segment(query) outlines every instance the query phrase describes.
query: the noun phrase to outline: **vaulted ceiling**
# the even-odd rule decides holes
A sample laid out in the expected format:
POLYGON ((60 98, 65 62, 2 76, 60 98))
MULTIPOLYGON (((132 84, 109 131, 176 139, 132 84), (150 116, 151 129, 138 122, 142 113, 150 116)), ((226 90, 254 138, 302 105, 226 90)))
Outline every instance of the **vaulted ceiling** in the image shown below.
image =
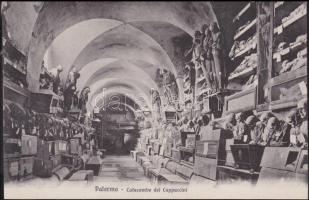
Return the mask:
POLYGON ((120 2, 102 1, 95 2, 8 2, 9 7, 5 13, 5 17, 12 40, 17 48, 26 54, 28 58, 27 71, 27 78, 30 90, 34 91, 38 90, 38 81, 41 65, 43 60, 49 69, 56 67, 60 64, 64 69, 60 77, 65 80, 69 71, 74 67, 82 74, 77 83, 78 90, 82 90, 85 86, 89 86, 91 90, 89 97, 88 108, 92 109, 95 103, 95 99, 100 95, 103 88, 107 95, 120 94, 129 96, 139 94, 137 98, 133 99, 141 109, 149 109, 151 105, 150 89, 159 89, 155 80, 157 69, 164 68, 172 72, 177 79, 177 83, 181 99, 183 89, 182 82, 183 68, 185 64, 184 51, 191 47, 192 36, 195 30, 199 30, 202 25, 217 21, 211 2, 120 2))

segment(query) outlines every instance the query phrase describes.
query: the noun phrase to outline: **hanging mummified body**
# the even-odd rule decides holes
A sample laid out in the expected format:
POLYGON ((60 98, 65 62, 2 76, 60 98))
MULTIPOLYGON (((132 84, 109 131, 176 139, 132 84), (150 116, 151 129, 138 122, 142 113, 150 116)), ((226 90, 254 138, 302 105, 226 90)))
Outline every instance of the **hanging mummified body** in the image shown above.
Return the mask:
POLYGON ((212 45, 212 54, 214 62, 213 70, 215 73, 215 81, 217 85, 217 91, 223 88, 225 88, 224 87, 226 80, 226 72, 224 64, 223 45, 223 36, 216 22, 212 22, 209 28, 211 32, 213 42, 212 45))
POLYGON ((70 73, 69 73, 64 92, 64 105, 65 111, 69 111, 71 109, 74 93, 76 90, 76 86, 77 80, 80 76, 80 75, 76 70, 74 67, 70 73))
POLYGON ((178 96, 177 91, 177 87, 175 78, 172 73, 168 71, 165 69, 163 69, 163 82, 164 94, 167 98, 168 99, 168 103, 169 105, 173 105, 178 96))
POLYGON ((203 33, 204 34, 203 36, 202 47, 203 45, 202 52, 202 57, 201 55, 202 63, 202 69, 206 82, 207 86, 212 90, 214 90, 218 87, 214 78, 214 73, 213 69, 214 63, 212 53, 212 45, 213 41, 210 29, 209 28, 207 25, 204 25, 205 29, 203 33))
POLYGON ((88 94, 90 93, 90 89, 89 87, 85 87, 81 92, 80 96, 78 100, 78 109, 81 109, 85 114, 86 110, 86 104, 88 100, 88 94))

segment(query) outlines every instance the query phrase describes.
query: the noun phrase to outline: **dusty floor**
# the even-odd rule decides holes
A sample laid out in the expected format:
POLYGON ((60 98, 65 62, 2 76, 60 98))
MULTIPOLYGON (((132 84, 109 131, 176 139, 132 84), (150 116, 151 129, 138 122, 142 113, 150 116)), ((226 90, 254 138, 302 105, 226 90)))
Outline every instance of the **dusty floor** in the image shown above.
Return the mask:
POLYGON ((139 166, 133 158, 129 156, 107 156, 103 159, 102 160, 102 164, 99 176, 94 176, 94 181, 105 181, 109 182, 120 181, 148 181, 143 172, 143 170, 141 166, 139 166))

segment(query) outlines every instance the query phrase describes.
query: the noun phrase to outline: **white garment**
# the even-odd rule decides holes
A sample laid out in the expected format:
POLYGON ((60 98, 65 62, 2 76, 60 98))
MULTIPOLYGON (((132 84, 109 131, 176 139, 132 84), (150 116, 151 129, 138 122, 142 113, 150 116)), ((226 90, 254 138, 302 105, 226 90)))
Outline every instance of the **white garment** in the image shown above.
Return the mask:
POLYGON ((57 75, 57 68, 53 68, 47 71, 51 72, 49 73, 52 74, 53 77, 56 77, 57 75))

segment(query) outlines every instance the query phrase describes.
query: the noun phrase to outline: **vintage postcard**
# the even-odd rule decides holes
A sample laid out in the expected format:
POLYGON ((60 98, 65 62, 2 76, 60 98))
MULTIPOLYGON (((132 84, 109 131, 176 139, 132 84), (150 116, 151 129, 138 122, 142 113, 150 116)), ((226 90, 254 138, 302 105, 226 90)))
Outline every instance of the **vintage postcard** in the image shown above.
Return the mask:
POLYGON ((215 199, 308 199, 308 185, 307 42, 307 1, 117 1, 1 1, 3 97, 2 165, 3 197, 7 199, 215 199))

